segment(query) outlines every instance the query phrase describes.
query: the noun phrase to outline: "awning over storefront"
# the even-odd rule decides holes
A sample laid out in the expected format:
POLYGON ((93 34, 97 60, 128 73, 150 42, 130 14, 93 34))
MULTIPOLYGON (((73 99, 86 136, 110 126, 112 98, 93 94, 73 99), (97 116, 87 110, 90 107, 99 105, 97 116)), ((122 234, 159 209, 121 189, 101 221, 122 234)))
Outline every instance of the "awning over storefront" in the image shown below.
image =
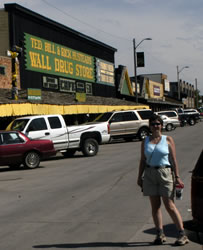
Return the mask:
POLYGON ((47 104, 25 103, 19 103, 17 104, 1 104, 0 107, 0 116, 3 117, 13 116, 34 115, 56 114, 66 115, 77 114, 88 114, 109 112, 114 110, 147 109, 150 107, 146 105, 113 105, 53 105, 47 104))
POLYGON ((168 105, 175 106, 181 106, 182 104, 183 103, 167 98, 164 99, 166 100, 156 99, 150 98, 152 99, 147 99, 147 103, 152 104, 168 105))

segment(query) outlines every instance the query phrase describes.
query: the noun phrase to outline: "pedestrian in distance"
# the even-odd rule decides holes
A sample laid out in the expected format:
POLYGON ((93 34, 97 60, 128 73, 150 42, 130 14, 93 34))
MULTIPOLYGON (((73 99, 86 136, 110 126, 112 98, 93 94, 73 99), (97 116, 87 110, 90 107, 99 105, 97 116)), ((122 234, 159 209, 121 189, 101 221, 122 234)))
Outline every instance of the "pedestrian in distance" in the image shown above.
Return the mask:
POLYGON ((185 234, 182 218, 174 202, 175 187, 176 183, 183 187, 185 186, 181 179, 179 175, 179 170, 176 158, 176 153, 174 139, 170 136, 162 135, 163 121, 160 116, 153 114, 149 120, 149 124, 151 132, 151 135, 145 138, 141 145, 141 153, 137 183, 141 187, 143 191, 143 196, 149 196, 152 211, 152 215, 156 230, 157 234, 153 244, 160 245, 166 242, 166 237, 163 230, 163 224, 161 207, 161 203, 163 203, 168 213, 172 219, 175 224, 178 231, 178 237, 174 244, 180 246, 184 245, 189 242, 188 238, 185 234))

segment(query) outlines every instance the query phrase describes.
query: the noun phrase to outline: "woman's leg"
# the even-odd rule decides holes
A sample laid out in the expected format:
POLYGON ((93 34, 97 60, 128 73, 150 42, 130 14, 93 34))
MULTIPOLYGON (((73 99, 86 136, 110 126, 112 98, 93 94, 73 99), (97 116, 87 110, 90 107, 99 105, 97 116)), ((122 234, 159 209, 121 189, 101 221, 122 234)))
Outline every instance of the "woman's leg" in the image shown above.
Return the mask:
POLYGON ((152 214, 155 226, 157 230, 163 230, 162 211, 161 213, 161 200, 159 196, 151 196, 149 197, 150 199, 152 210, 152 214))
POLYGON ((179 235, 176 241, 175 240, 175 245, 183 246, 189 242, 188 238, 185 234, 184 229, 182 218, 179 212, 174 203, 174 201, 168 198, 164 197, 162 197, 164 204, 166 208, 166 209, 171 217, 177 228, 179 232, 179 235))
POLYGON ((176 226, 179 231, 182 230, 180 231, 184 230, 182 218, 179 212, 174 203, 174 201, 167 197, 162 197, 164 204, 166 209, 176 226))

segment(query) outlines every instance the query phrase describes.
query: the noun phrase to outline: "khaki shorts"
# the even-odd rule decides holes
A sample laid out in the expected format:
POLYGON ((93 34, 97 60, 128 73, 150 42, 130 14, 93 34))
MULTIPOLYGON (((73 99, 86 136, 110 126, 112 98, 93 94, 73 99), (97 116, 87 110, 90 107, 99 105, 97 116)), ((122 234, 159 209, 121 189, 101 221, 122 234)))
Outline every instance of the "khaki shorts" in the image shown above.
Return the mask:
POLYGON ((174 190, 175 190, 173 174, 171 168, 166 168, 164 167, 160 168, 146 167, 145 170, 143 184, 143 192, 144 196, 160 196, 167 197, 173 199, 174 197, 174 190))

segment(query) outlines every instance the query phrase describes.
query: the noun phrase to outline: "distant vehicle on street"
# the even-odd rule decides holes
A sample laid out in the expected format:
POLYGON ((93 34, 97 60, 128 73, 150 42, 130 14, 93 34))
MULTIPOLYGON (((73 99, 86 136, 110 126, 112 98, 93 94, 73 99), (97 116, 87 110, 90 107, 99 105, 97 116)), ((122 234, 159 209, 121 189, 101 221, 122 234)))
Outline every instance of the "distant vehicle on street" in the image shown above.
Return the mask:
POLYGON ((51 140, 32 140, 22 133, 18 131, 0 131, 0 165, 3 166, 8 166, 11 168, 19 168, 22 163, 25 167, 26 167, 31 169, 36 168, 39 166, 41 158, 42 159, 47 158, 56 154, 56 152, 54 148, 53 143, 51 140))
POLYGON ((180 122, 178 118, 172 118, 165 115, 160 115, 161 119, 162 117, 163 123, 163 129, 167 130, 165 131, 170 131, 176 129, 178 127, 180 127, 180 122))
POLYGON ((154 113, 157 114, 161 116, 162 115, 164 115, 171 118, 172 119, 178 119, 178 113, 176 111, 172 110, 165 110, 161 111, 158 111, 154 113))
POLYGON ((154 113, 158 115, 163 119, 164 122, 163 127, 163 128, 168 131, 170 131, 176 128, 176 127, 180 127, 180 120, 177 112, 173 110, 165 110, 163 111, 159 111, 154 113))
POLYGON ((180 108, 176 110, 179 116, 179 118, 181 121, 185 121, 190 125, 192 126, 196 124, 196 122, 200 121, 200 112, 199 114, 198 110, 194 109, 184 109, 180 108))

